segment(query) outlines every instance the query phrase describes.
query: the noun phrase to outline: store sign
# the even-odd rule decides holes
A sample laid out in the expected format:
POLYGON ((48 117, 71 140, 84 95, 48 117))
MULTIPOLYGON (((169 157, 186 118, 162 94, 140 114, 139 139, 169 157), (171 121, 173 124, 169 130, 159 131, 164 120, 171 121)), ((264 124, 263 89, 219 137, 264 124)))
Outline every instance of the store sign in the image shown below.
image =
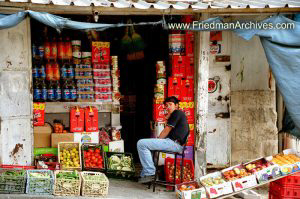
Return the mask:
POLYGON ((217 82, 215 80, 211 79, 209 79, 208 82, 208 93, 214 93, 217 89, 217 82))

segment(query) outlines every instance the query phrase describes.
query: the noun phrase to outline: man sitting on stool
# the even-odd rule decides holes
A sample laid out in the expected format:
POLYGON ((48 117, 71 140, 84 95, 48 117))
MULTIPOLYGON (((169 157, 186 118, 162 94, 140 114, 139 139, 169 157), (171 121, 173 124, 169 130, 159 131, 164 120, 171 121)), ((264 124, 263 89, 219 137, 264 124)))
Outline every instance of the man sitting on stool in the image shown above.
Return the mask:
POLYGON ((158 138, 142 139, 138 141, 137 146, 139 157, 143 168, 138 181, 140 183, 147 183, 153 181, 155 174, 156 169, 153 161, 151 151, 154 150, 158 150, 174 152, 180 152, 183 150, 183 146, 186 141, 189 130, 188 124, 186 116, 184 112, 178 109, 179 105, 179 101, 176 97, 172 96, 167 98, 164 102, 168 113, 166 117, 167 119, 167 125, 160 134, 158 138))

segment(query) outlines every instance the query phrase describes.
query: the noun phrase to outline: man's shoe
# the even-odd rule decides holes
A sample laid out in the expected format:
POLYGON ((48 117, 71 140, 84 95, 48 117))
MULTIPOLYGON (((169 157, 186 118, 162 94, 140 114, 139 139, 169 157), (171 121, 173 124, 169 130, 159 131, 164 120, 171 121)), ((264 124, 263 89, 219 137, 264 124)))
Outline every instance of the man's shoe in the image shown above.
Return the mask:
POLYGON ((155 177, 155 175, 150 175, 152 176, 147 176, 141 177, 138 179, 138 183, 145 184, 143 183, 148 183, 153 181, 155 177))

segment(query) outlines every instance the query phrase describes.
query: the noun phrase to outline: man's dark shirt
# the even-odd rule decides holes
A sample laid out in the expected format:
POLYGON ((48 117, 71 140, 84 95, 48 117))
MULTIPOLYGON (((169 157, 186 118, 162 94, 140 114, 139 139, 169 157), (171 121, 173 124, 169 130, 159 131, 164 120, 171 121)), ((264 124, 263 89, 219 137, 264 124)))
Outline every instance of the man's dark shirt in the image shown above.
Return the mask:
POLYGON ((186 140, 189 133, 189 128, 186 116, 184 112, 180 110, 175 110, 170 116, 167 122, 167 125, 172 127, 172 129, 168 135, 167 138, 169 138, 173 140, 177 140, 180 141, 181 145, 185 143, 186 140))

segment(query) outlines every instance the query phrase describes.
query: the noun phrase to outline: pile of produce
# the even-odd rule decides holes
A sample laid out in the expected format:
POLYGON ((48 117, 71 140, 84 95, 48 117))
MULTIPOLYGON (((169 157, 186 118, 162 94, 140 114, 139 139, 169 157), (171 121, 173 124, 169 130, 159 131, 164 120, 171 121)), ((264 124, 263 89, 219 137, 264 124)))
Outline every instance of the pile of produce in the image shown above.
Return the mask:
POLYGON ((70 149, 63 149, 60 153, 60 164, 61 164, 63 168, 67 168, 76 167, 76 168, 80 167, 80 157, 79 152, 75 146, 74 148, 70 149))
POLYGON ((133 171, 131 158, 130 156, 122 155, 121 158, 117 155, 113 155, 109 158, 108 163, 109 169, 114 170, 131 171, 133 171))
POLYGON ((83 177, 84 180, 91 181, 106 181, 106 179, 105 175, 98 175, 84 174, 83 177))
POLYGON ((101 154, 100 148, 96 148, 94 149, 90 148, 85 150, 84 151, 84 164, 85 168, 96 168, 103 169, 104 167, 104 165, 103 158, 101 154))
POLYGON ((8 176, 17 177, 21 177, 26 175, 26 171, 24 170, 8 170, 6 171, 1 173, 1 176, 8 176))
POLYGON ((180 185, 180 187, 178 188, 180 191, 184 191, 193 190, 198 188, 200 187, 196 184, 198 183, 191 183, 184 185, 180 185))
POLYGON ((276 155, 272 160, 272 162, 278 165, 282 166, 288 164, 295 164, 296 162, 300 162, 300 158, 298 157, 294 154, 282 155, 284 154, 278 154, 280 155, 276 155))
POLYGON ((261 170, 266 168, 272 165, 270 162, 264 162, 261 160, 253 163, 251 163, 246 165, 245 167, 247 170, 248 171, 252 173, 254 173, 261 170))
POLYGON ((79 179, 79 175, 77 171, 73 171, 71 172, 60 172, 56 174, 56 178, 59 179, 64 179, 73 180, 77 180, 79 179))
POLYGON ((225 181, 222 177, 218 177, 212 178, 214 177, 210 177, 206 178, 202 180, 201 179, 201 183, 208 187, 211 186, 217 185, 225 183, 225 181))
POLYGON ((29 177, 38 178, 49 178, 49 180, 51 176, 50 175, 48 172, 30 172, 29 175, 29 177))
MULTIPOLYGON (((193 180, 193 176, 192 169, 190 164, 186 164, 183 169, 183 177, 182 182, 189 182, 193 180)), ((174 172, 175 168, 174 163, 168 162, 167 163, 168 179, 171 180, 175 179, 174 178, 174 172)), ((176 180, 181 178, 181 169, 179 165, 176 165, 176 180)))
POLYGON ((252 174, 246 171, 248 170, 244 169, 242 169, 235 167, 237 168, 235 168, 232 170, 226 171, 223 173, 224 177, 227 181, 231 181, 245 177, 250 175, 252 174))

